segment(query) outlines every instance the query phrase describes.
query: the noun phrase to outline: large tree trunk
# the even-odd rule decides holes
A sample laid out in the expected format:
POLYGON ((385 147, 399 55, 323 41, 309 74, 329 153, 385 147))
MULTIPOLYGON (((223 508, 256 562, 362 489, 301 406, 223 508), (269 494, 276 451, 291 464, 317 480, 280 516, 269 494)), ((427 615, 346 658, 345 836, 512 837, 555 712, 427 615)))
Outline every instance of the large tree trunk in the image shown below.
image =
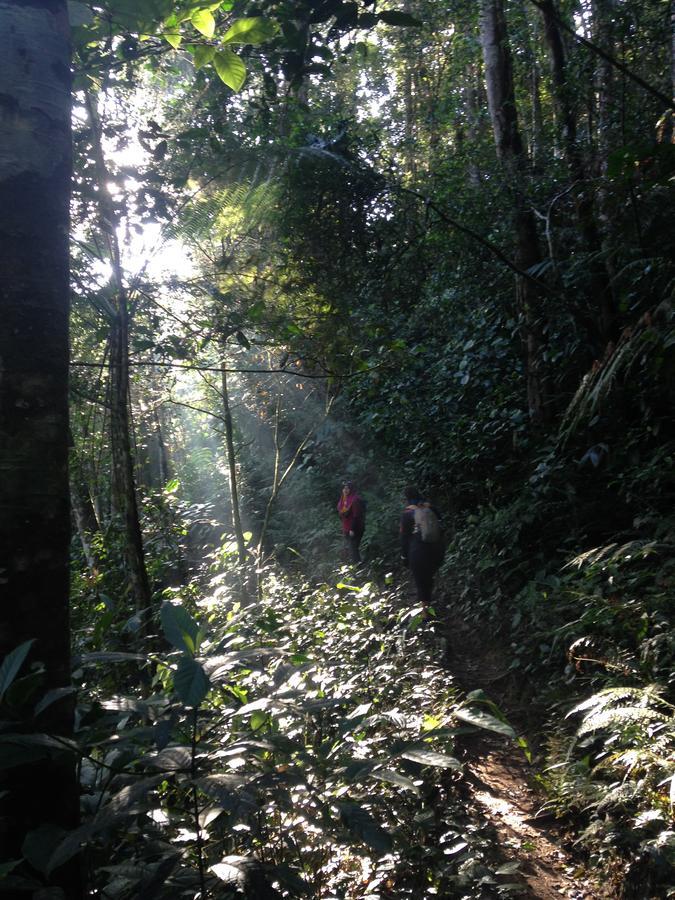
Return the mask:
MULTIPOLYGON (((520 185, 527 177, 528 163, 519 129, 510 50, 502 0, 481 0, 480 26, 488 101, 497 153, 513 197, 513 222, 516 240, 515 262, 521 270, 526 270, 541 261, 536 225, 533 213, 527 204, 520 185)), ((516 289, 517 305, 522 324, 526 359, 527 398, 531 419, 537 423, 544 423, 549 416, 547 379, 543 367, 542 353, 544 341, 543 312, 540 292, 530 279, 518 275, 516 289)))
POLYGON ((87 92, 86 101, 91 127, 92 148, 96 167, 100 221, 107 245, 112 274, 115 314, 112 322, 109 343, 111 453, 112 459, 112 512, 122 523, 124 535, 124 548, 127 577, 136 612, 143 630, 146 624, 151 601, 151 592, 145 561, 142 532, 140 523, 131 440, 131 425, 129 413, 129 299, 125 285, 117 229, 118 217, 107 189, 110 178, 102 146, 101 129, 95 98, 87 92))
MULTIPOLYGON (((68 557, 70 530, 68 495, 68 249, 70 176, 71 172, 69 35, 66 0, 0 0, 0 303, 2 318, 0 341, 0 658, 27 639, 37 639, 30 657, 45 664, 44 689, 69 686, 70 679, 68 592, 68 557)), ((78 823, 78 789, 73 758, 60 756, 3 771, 0 789, 0 845, 3 859, 21 859, 20 848, 28 832, 48 823, 69 829, 78 823)), ((72 730, 72 704, 67 699, 54 704, 35 722, 38 729, 67 736, 72 730)), ((82 897, 77 864, 57 870, 52 879, 69 899, 82 897)))

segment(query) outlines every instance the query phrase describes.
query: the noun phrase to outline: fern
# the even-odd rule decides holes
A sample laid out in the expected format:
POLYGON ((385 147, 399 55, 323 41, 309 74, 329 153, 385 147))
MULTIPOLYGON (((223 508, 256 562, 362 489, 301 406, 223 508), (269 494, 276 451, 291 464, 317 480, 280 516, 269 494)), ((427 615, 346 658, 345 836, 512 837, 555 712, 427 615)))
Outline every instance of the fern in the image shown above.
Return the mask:
POLYGON ((627 377, 635 363, 644 355, 645 359, 655 358, 666 349, 672 346, 675 336, 672 305, 669 300, 664 300, 653 313, 644 315, 633 328, 625 330, 615 348, 608 348, 607 358, 601 363, 596 363, 591 371, 585 375, 564 416, 558 434, 559 443, 564 446, 576 431, 581 423, 590 419, 608 397, 619 380, 627 377))
POLYGON ((646 728, 651 724, 661 719, 661 714, 653 709, 637 706, 623 706, 625 707, 606 709, 601 711, 589 713, 577 730, 577 736, 583 736, 592 732, 604 730, 624 731, 629 727, 646 728))

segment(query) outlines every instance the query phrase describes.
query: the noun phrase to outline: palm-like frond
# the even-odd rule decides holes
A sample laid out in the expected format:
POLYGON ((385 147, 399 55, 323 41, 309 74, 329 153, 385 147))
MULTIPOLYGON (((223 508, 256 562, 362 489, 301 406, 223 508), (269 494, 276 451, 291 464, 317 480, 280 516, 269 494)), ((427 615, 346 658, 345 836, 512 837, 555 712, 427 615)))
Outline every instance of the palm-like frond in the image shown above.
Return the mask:
POLYGON ((652 314, 645 314, 634 327, 625 330, 615 347, 610 347, 604 361, 596 364, 584 377, 565 413, 559 431, 559 441, 563 445, 570 439, 582 422, 589 420, 599 409, 619 380, 626 377, 639 359, 644 356, 647 360, 675 345, 675 317, 670 300, 664 300, 652 314))

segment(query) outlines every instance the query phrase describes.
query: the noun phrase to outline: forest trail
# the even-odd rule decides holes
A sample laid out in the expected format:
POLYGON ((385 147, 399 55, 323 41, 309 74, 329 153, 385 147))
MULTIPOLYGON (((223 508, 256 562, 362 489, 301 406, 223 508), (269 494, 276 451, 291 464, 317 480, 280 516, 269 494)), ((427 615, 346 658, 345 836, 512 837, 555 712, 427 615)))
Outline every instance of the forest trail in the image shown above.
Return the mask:
MULTIPOLYGON (((519 887, 517 895, 538 900, 611 900, 617 895, 613 888, 597 883, 574 852, 571 844, 573 839, 553 817, 540 811, 546 798, 534 780, 535 771, 525 757, 523 750, 507 739, 486 731, 479 731, 469 737, 464 737, 457 748, 458 756, 466 765, 464 785, 467 804, 486 824, 493 837, 495 853, 505 861, 501 868, 503 880, 519 887)), ((440 614, 441 644, 445 651, 446 664, 462 688, 468 691, 481 689, 500 706, 510 721, 509 699, 494 688, 500 683, 507 666, 502 653, 477 638, 464 621, 440 614)))

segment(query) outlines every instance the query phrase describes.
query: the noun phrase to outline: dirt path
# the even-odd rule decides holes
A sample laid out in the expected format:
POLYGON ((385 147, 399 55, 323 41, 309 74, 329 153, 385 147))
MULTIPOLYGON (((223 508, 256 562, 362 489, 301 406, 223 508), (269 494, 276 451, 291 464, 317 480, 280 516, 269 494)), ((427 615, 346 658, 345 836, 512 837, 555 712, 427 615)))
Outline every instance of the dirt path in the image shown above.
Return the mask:
MULTIPOLYGON (((520 748, 507 739, 482 730, 463 740, 457 749, 466 766, 467 803, 489 826, 495 839, 495 854, 508 862, 501 868, 500 878, 513 884, 518 896, 546 900, 610 900, 618 895, 615 890, 599 883, 584 867, 581 859, 573 855, 572 840, 552 816, 540 813, 546 798, 534 780, 534 773, 520 748)), ((506 667, 502 654, 478 642, 462 622, 444 620, 440 633, 448 666, 463 689, 469 691, 481 688, 509 715, 508 698, 496 690, 506 667)))

